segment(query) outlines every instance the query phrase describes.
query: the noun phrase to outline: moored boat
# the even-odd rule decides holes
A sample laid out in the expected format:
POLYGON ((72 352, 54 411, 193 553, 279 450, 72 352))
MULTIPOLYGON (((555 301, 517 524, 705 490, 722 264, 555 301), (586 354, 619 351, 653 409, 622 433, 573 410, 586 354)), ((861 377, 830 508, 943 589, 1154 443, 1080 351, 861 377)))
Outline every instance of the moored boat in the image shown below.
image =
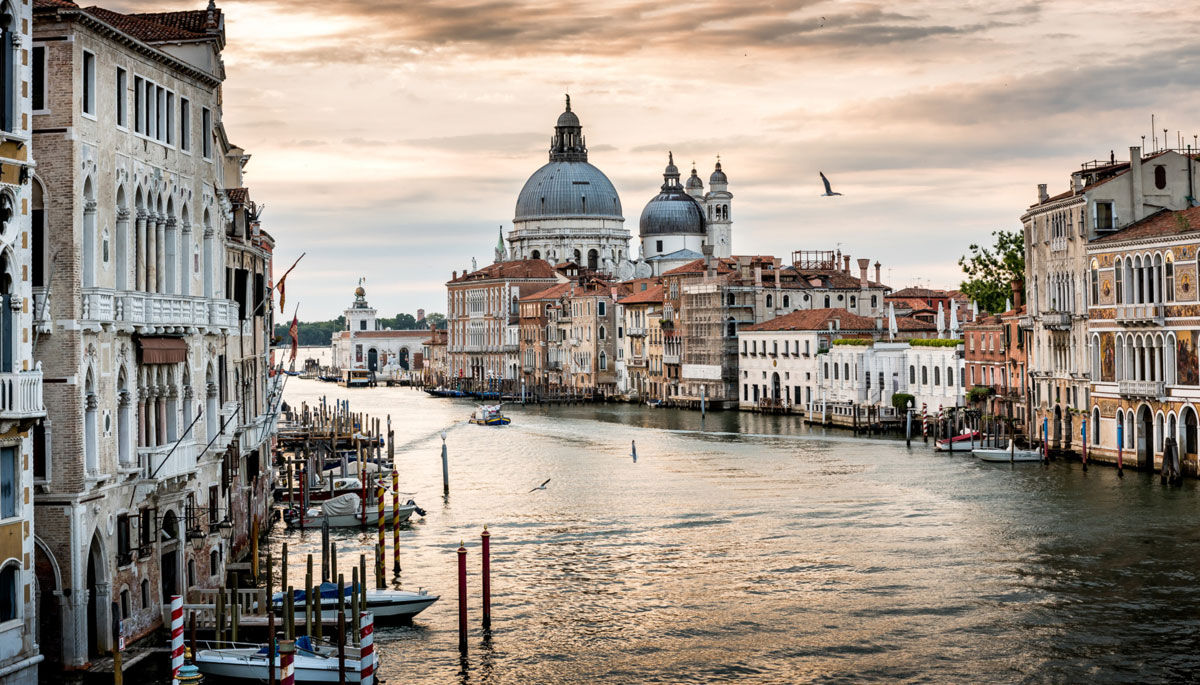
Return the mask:
MULTIPOLYGON (((366 589, 366 609, 372 613, 376 619, 399 619, 410 618, 427 608, 439 599, 439 595, 432 595, 423 590, 417 592, 387 589, 366 589)), ((320 585, 320 601, 317 610, 318 619, 323 611, 333 611, 335 616, 338 602, 338 588, 336 584, 327 582, 320 585)), ((349 598, 353 595, 355 588, 349 585, 344 588, 343 609, 348 610, 349 598)), ((306 600, 306 592, 302 589, 295 589, 294 600, 297 606, 303 605, 306 600)), ((284 593, 275 592, 271 601, 278 608, 283 607, 284 593)))
MULTIPOLYGON (((315 644, 308 636, 300 636, 295 641, 293 664, 294 682, 301 683, 345 682, 350 683, 361 683, 361 654, 359 648, 345 646, 345 667, 343 672, 339 667, 338 651, 336 647, 315 644)), ((198 650, 193 661, 200 672, 221 682, 228 679, 249 680, 265 682, 269 679, 268 658, 268 646, 233 643, 233 646, 198 650)), ((274 665, 277 673, 280 666, 280 655, 276 651, 274 665)))
POLYGON ((1011 440, 1007 448, 978 448, 973 450, 973 454, 984 462, 1030 462, 1041 461, 1043 457, 1040 450, 1015 448, 1011 440))
POLYGON ((978 430, 957 435, 947 439, 943 439, 935 440, 935 451, 961 452, 972 452, 975 445, 982 445, 982 438, 984 437, 978 430))
MULTIPOLYGON (((303 522, 305 526, 319 527, 325 522, 331 527, 344 527, 377 526, 379 521, 379 511, 376 503, 368 501, 365 508, 359 494, 348 493, 327 500, 318 507, 310 507, 304 511, 303 522)), ((422 517, 426 513, 410 499, 396 510, 400 521, 407 521, 414 512, 422 517)), ((290 527, 300 524, 300 509, 288 509, 283 517, 290 527)), ((385 523, 390 524, 393 519, 392 505, 388 504, 384 507, 383 514, 385 523)))

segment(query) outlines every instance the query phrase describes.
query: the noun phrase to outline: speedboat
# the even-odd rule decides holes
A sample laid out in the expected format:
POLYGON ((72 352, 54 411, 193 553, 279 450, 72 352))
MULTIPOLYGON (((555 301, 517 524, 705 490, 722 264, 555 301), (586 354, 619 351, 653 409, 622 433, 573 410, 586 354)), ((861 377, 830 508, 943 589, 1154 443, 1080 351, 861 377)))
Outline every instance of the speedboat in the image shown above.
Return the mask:
MULTIPOLYGON (((357 493, 348 493, 329 499, 319 506, 310 507, 304 511, 303 522, 305 526, 318 527, 326 523, 331 527, 344 527, 377 526, 379 522, 379 513, 377 504, 369 501, 364 509, 362 500, 357 493)), ((420 516, 425 516, 425 511, 417 506, 410 498, 407 503, 400 506, 397 510, 400 522, 407 521, 415 511, 420 516)), ((284 516, 286 523, 290 526, 298 525, 300 521, 300 511, 296 509, 288 509, 284 516)), ((391 505, 387 504, 384 509, 384 523, 389 526, 393 519, 393 511, 391 505)))
POLYGON ((935 451, 961 452, 971 452, 974 445, 982 444, 982 434, 977 431, 973 431, 960 434, 947 439, 935 440, 935 451))
MULTIPOLYGON (((309 501, 322 501, 345 494, 358 493, 362 490, 362 482, 356 477, 333 477, 332 482, 332 491, 327 483, 319 483, 308 490, 307 495, 309 501)), ((282 502, 287 501, 289 494, 287 487, 276 487, 275 492, 276 500, 282 502)), ((300 487, 295 487, 291 494, 298 500, 302 494, 300 487)))
POLYGON ((481 405, 475 412, 470 419, 470 423, 478 425, 495 426, 505 426, 511 423, 510 419, 502 415, 500 405, 481 405))
MULTIPOLYGON (((334 646, 318 645, 307 636, 300 636, 295 641, 293 668, 295 682, 317 683, 334 682, 361 683, 361 649, 347 645, 345 649, 345 672, 339 672, 338 649, 334 646)), ((268 662, 268 646, 233 643, 231 647, 200 649, 195 656, 194 663, 204 675, 220 679, 238 679, 265 682, 269 679, 268 662)), ((280 667, 280 657, 276 650, 274 664, 277 674, 280 667)), ((377 657, 379 651, 373 651, 373 659, 377 657)))
POLYGON ((980 448, 973 450, 973 454, 984 462, 1030 462, 1041 461, 1043 457, 1041 450, 1015 448, 1010 439, 1008 448, 980 448))
MULTIPOLYGON (((366 589, 366 610, 372 612, 376 619, 397 618, 411 618, 431 605, 439 599, 439 595, 430 595, 423 589, 416 592, 387 589, 366 589)), ((338 602, 338 585, 327 582, 320 585, 320 601, 317 610, 318 618, 322 611, 333 611, 335 616, 338 602)), ((349 599, 357 589, 351 584, 344 587, 343 607, 344 611, 349 611, 349 599)), ((303 606, 306 600, 306 593, 304 589, 294 589, 295 606, 303 606)), ((284 592, 275 592, 272 601, 277 610, 283 606, 284 592)))

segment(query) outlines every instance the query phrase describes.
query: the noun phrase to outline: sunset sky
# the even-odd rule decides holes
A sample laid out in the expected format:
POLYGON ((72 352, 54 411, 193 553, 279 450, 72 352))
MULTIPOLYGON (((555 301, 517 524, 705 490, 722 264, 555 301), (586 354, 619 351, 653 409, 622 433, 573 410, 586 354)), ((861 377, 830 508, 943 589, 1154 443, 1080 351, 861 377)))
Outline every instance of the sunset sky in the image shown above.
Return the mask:
MULTIPOLYGON (((1149 133, 1152 112, 1174 147, 1178 130, 1191 144, 1200 127, 1188 114, 1199 110, 1200 53, 1194 4, 1168 0, 1147 4, 1098 0, 1028 4, 983 2, 729 2, 573 1, 257 0, 219 3, 226 14, 225 126, 231 139, 253 154, 246 179, 278 244, 276 270, 309 253, 288 283, 288 315, 298 301, 302 320, 331 318, 347 305, 360 275, 367 279, 368 300, 382 313, 445 310, 444 281, 476 257, 480 266, 491 263, 499 225, 510 230, 516 196, 528 176, 545 162, 551 129, 568 91, 588 139, 591 161, 611 178, 620 193, 627 227, 636 239, 640 209, 657 192, 668 149, 686 173, 693 159, 706 182, 718 153, 730 180, 735 253, 787 256, 795 249, 837 249, 883 262, 884 281, 896 288, 917 283, 946 288, 959 284, 958 256, 997 228, 1013 229, 1042 182, 1058 193, 1081 162, 1115 153, 1121 159, 1149 133), (823 170, 844 197, 822 198, 818 172, 823 170)), ((128 11, 201 8, 205 2, 126 2, 105 6, 128 11)))

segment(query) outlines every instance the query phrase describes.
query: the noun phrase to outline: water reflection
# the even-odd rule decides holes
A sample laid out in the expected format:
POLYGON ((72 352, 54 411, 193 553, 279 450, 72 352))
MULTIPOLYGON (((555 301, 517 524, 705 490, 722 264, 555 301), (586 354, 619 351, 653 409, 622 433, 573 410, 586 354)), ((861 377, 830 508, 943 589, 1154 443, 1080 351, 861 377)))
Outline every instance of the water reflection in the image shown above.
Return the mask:
MULTIPOLYGON (((678 682, 744 680, 759 682, 970 681, 1149 681, 1187 678, 1197 668, 1196 487, 1193 481, 1172 490, 1139 473, 1118 481, 1112 469, 1094 467, 1085 476, 1077 465, 983 464, 964 456, 938 456, 922 445, 807 428, 793 417, 689 412, 622 405, 505 408, 514 424, 500 429, 464 425, 472 403, 430 398, 409 389, 346 390, 315 382, 291 380, 288 402, 350 397, 353 410, 393 420, 402 488, 431 513, 402 532, 402 587, 426 587, 443 598, 409 626, 379 628, 384 677, 419 682, 678 682), (471 652, 458 658, 455 549, 462 539, 469 549, 471 652), (487 636, 479 629, 479 534, 486 523, 492 535, 493 630, 487 636), (440 430, 449 426, 450 494, 442 499, 440 430), (546 491, 528 491, 550 477, 546 491)), ((374 548, 374 532, 336 533, 343 572, 374 548)), ((320 532, 288 533, 293 582, 302 583, 303 555, 317 550, 320 532)))

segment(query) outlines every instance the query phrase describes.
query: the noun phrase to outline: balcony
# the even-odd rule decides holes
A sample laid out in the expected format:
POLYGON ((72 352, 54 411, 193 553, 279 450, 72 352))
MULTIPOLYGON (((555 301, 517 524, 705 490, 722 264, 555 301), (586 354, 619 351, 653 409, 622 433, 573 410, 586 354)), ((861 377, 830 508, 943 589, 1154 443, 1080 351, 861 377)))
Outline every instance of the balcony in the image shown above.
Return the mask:
POLYGON ((647 365, 647 360, 639 358, 631 358, 627 360, 627 366, 631 368, 645 368, 647 365))
POLYGON ((680 355, 676 353, 677 354, 663 353, 663 364, 680 364, 680 355))
POLYGON ((1049 311, 1042 314, 1042 323, 1045 328, 1053 330, 1070 330, 1072 317, 1069 312, 1057 311, 1049 311))
POLYGON ((176 477, 190 475, 196 468, 197 445, 194 441, 186 440, 175 446, 174 442, 154 447, 138 447, 139 472, 143 479, 163 481, 176 477))
POLYGON ((122 291, 103 288, 85 288, 82 293, 81 316, 83 321, 101 325, 116 326, 148 333, 182 333, 208 327, 226 329, 238 326, 238 310, 235 301, 191 296, 122 291))
POLYGON ((1118 382, 1118 393, 1123 396, 1129 397, 1148 398, 1159 398, 1164 396, 1164 382, 1160 381, 1144 381, 1122 380, 1118 382))
POLYGON ((1120 305, 1116 307, 1116 321, 1120 324, 1129 326, 1150 325, 1162 325, 1164 321, 1163 305, 1157 304, 1139 304, 1137 305, 1120 305))
POLYGON ((646 328, 639 326, 630 326, 626 332, 628 336, 635 337, 644 337, 646 334, 646 328))
POLYGON ((47 416, 43 401, 43 377, 41 369, 32 371, 0 373, 0 420, 17 420, 42 418, 47 416))

